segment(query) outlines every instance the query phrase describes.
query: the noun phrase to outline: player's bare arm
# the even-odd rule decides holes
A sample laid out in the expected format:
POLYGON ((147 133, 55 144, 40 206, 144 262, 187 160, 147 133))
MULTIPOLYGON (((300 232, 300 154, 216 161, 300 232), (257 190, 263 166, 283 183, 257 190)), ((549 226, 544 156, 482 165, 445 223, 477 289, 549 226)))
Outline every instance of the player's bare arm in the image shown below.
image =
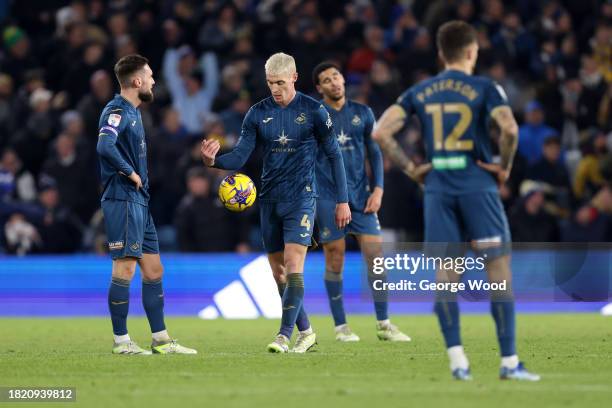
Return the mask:
POLYGON ((495 174, 500 185, 504 183, 508 178, 511 171, 514 158, 518 145, 518 126, 510 107, 506 106, 500 106, 492 111, 491 115, 499 127, 501 133, 499 138, 500 164, 477 162, 481 167, 495 174))
POLYGON ((381 206, 383 194, 383 189, 377 185, 373 190, 368 199, 365 206, 364 213, 374 213, 378 212, 381 206))
POLYGON ((423 183, 424 177, 431 169, 431 164, 428 163, 417 166, 410 160, 401 147, 393 137, 404 125, 407 117, 403 108, 397 104, 389 107, 383 114, 377 123, 372 135, 373 139, 380 145, 384 153, 391 161, 394 165, 398 167, 413 180, 419 183, 423 183))

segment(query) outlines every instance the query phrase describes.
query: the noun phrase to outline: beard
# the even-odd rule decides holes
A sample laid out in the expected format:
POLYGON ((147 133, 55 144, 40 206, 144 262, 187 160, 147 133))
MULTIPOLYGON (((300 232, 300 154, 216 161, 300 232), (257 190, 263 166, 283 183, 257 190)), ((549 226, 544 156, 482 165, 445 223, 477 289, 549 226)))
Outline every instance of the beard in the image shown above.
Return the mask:
POLYGON ((332 95, 329 96, 330 99, 336 102, 340 100, 344 97, 344 93, 339 94, 338 96, 332 95))
POLYGON ((138 93, 138 97, 143 103, 152 102, 154 99, 154 95, 151 89, 150 91, 141 91, 138 93))

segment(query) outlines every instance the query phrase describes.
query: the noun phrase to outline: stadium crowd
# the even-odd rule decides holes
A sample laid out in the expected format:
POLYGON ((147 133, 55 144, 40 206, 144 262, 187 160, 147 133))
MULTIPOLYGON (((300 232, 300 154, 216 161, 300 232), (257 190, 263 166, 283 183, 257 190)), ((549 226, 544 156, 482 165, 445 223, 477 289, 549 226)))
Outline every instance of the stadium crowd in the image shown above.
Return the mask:
MULTIPOLYGON (((348 97, 371 106, 377 116, 396 99, 402 90, 440 70, 433 35, 440 24, 455 17, 469 22, 478 28, 480 47, 478 73, 494 78, 505 90, 520 124, 519 149, 510 179, 501 189, 514 241, 610 241, 612 234, 612 1, 578 0, 395 0, 316 1, 280 0, 92 0, 0 1, 0 253, 22 254, 33 253, 104 252, 106 245, 99 206, 100 184, 95 149, 100 111, 118 89, 112 69, 116 59, 135 52, 148 57, 156 79, 155 101, 140 108, 147 133, 151 206, 163 250, 198 251, 248 251, 261 249, 257 210, 234 215, 223 209, 216 197, 216 188, 225 173, 202 166, 198 149, 202 138, 217 138, 225 150, 232 147, 238 139, 242 119, 251 104, 268 95, 262 64, 269 54, 281 50, 296 57, 299 75, 297 90, 316 96, 310 73, 315 65, 326 58, 339 62, 344 69, 348 97)), ((422 194, 419 186, 385 162, 385 193, 379 217, 387 239, 414 241, 422 240, 422 194)), ((417 123, 413 122, 400 135, 402 145, 416 161, 423 161, 424 153, 417 123)), ((257 181, 262 157, 255 153, 243 171, 257 181)))

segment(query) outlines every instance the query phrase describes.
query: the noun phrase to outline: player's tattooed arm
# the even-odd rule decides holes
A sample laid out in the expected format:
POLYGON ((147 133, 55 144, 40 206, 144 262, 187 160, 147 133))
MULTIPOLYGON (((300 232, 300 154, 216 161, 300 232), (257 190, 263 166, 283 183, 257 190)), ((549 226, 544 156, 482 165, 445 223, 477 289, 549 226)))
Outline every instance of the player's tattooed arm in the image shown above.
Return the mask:
POLYGON ((415 167, 414 163, 409 159, 393 136, 404 126, 406 119, 406 114, 403 108, 398 105, 391 105, 383 114, 373 130, 372 137, 380 146, 386 156, 390 159, 393 164, 403 170, 411 179, 415 167))
POLYGON ((497 123, 500 129, 501 133, 499 141, 499 149, 501 158, 500 163, 501 167, 509 173, 511 170, 514 158, 518 145, 518 126, 511 109, 509 106, 500 106, 492 111, 491 115, 497 123))

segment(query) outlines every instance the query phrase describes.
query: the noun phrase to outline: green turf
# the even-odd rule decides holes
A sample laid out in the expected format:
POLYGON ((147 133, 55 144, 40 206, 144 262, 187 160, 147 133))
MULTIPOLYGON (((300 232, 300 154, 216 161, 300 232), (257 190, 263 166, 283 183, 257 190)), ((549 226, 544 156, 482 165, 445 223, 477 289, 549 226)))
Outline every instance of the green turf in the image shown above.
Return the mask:
MULTIPOLYGON (((279 322, 266 320, 246 321, 206 321, 184 318, 167 319, 170 330, 184 345, 199 348, 198 356, 111 356, 110 323, 105 319, 0 319, 2 331, 0 350, 0 386, 73 386, 77 388, 78 402, 65 406, 104 407, 134 406, 176 408, 187 406, 218 407, 353 407, 506 407, 605 407, 612 401, 612 320, 595 315, 520 315, 518 321, 520 357, 535 371, 544 377, 540 383, 501 382, 497 378, 499 362, 492 320, 487 316, 464 316, 462 321, 464 342, 475 379, 472 383, 458 383, 450 378, 443 346, 435 319, 431 316, 402 317, 393 320, 414 338, 407 344, 382 343, 375 338, 373 317, 350 317, 350 324, 363 340, 359 343, 343 344, 334 342, 330 317, 315 317, 311 320, 319 336, 317 351, 306 355, 272 355, 265 352, 265 346, 273 338, 279 322)), ((144 319, 131 319, 129 325, 132 338, 144 346, 149 344, 147 323, 144 319)), ((21 407, 42 405, 21 403, 21 407)))

